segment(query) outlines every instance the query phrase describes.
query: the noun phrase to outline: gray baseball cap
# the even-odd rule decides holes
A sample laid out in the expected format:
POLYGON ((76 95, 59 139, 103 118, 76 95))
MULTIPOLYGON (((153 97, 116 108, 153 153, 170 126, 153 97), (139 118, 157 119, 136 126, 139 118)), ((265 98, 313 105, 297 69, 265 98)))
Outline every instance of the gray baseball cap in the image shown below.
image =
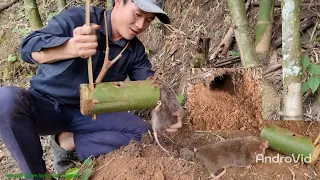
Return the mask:
POLYGON ((133 0, 134 3, 142 10, 146 12, 155 13, 157 17, 161 22, 165 24, 169 24, 170 22, 170 20, 167 14, 162 10, 163 6, 163 1, 165 0, 133 0))

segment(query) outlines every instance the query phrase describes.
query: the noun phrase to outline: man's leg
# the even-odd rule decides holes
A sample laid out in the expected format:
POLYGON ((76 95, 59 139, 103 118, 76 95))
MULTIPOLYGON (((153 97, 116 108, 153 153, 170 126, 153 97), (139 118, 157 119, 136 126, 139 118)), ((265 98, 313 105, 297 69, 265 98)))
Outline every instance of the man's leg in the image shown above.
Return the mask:
POLYGON ((5 145, 18 163, 21 169, 24 174, 44 174, 46 170, 45 162, 42 158, 43 152, 41 145, 40 139, 38 134, 49 134, 63 131, 67 131, 72 118, 70 114, 58 107, 57 104, 38 96, 33 95, 28 91, 17 87, 9 86, 9 87, 0 87, 0 102, 1 106, 0 111, 0 135, 5 145))
POLYGON ((92 120, 92 116, 85 116, 81 115, 79 109, 74 110, 74 118, 72 122, 71 129, 74 134, 74 141, 76 149, 77 154, 80 161, 83 161, 91 155, 95 156, 95 157, 109 152, 119 148, 122 146, 128 145, 131 140, 141 141, 142 135, 148 131, 149 127, 148 123, 141 118, 133 114, 126 112, 121 112, 98 115, 96 120, 92 120))

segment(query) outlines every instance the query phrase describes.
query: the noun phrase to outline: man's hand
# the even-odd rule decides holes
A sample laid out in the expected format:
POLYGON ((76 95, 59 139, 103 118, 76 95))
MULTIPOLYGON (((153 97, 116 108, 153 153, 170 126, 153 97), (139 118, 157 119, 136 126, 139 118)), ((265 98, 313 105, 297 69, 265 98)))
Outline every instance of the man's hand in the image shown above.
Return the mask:
POLYGON ((87 58, 95 54, 96 54, 97 49, 98 45, 98 39, 96 33, 96 31, 100 29, 100 26, 96 24, 92 24, 89 26, 85 25, 80 27, 75 28, 73 32, 73 38, 70 39, 70 42, 72 46, 72 51, 76 57, 87 58))
POLYGON ((179 128, 183 127, 182 126, 182 122, 184 115, 184 111, 182 108, 176 112, 170 115, 177 117, 177 123, 170 125, 169 128, 166 129, 167 132, 177 132, 179 128))

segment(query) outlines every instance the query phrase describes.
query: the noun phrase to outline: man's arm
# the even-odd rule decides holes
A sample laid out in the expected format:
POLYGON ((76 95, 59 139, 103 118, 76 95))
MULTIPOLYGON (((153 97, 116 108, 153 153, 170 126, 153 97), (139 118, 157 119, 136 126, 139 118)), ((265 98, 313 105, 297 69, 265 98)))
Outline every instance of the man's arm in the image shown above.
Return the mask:
POLYGON ((67 10, 52 18, 48 25, 42 29, 34 32, 25 38, 21 45, 21 56, 23 60, 29 63, 52 63, 57 61, 69 59, 74 58, 79 56, 84 58, 89 56, 95 54, 97 45, 98 47, 97 39, 95 34, 95 30, 100 29, 98 25, 87 26, 83 26, 85 13, 83 9, 79 8, 72 8, 67 10))

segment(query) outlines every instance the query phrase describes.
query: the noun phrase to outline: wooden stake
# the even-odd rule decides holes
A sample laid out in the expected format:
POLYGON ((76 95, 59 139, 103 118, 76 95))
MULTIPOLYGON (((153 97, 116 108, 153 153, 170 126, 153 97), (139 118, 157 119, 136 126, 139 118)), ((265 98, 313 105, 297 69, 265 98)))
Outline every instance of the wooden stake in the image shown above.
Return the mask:
POLYGON ((108 38, 109 40, 108 33, 108 26, 106 16, 106 11, 104 14, 104 19, 106 35, 106 49, 104 61, 103 66, 95 82, 98 83, 102 82, 102 81, 110 67, 114 64, 121 58, 122 54, 127 47, 128 47, 129 43, 128 41, 126 45, 119 54, 114 59, 110 61, 109 58, 109 51, 108 38))
MULTIPOLYGON (((93 92, 94 91, 93 76, 92 63, 92 59, 91 55, 88 59, 88 74, 89 84, 90 92, 93 92)), ((90 26, 90 0, 86 0, 86 25, 89 26, 90 26)), ((96 115, 94 114, 93 113, 92 119, 94 120, 96 119, 96 115)))

